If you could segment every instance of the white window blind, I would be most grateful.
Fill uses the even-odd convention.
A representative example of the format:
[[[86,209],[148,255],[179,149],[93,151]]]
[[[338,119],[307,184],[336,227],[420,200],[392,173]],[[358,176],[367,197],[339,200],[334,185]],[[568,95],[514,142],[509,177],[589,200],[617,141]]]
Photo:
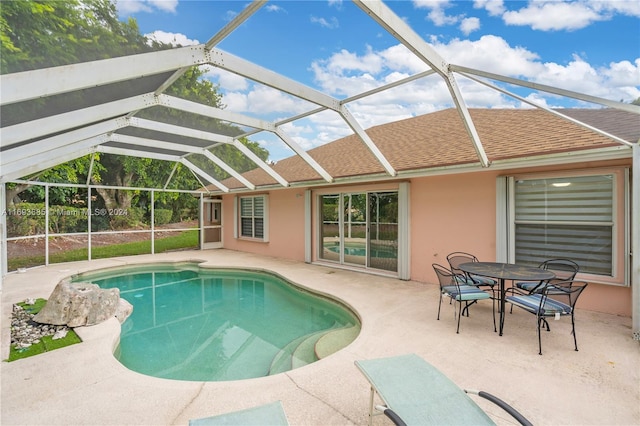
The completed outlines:
[[[515,184],[515,259],[517,263],[536,265],[546,259],[557,258],[569,258],[580,264],[580,271],[593,274],[611,276],[613,271],[614,180],[614,175],[594,175],[544,179],[533,179],[517,180]]]

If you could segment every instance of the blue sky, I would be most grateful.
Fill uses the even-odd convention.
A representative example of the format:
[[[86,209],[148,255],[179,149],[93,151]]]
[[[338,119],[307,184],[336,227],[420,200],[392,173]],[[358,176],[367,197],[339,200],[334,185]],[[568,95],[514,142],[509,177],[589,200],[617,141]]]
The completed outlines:
[[[387,5],[448,62],[617,101],[630,102],[640,97],[640,4],[637,0],[587,1],[504,1],[500,0],[444,1],[387,1]],[[270,1],[216,47],[338,98],[342,99],[427,69],[424,64],[350,1],[299,1]],[[163,41],[183,45],[205,43],[249,3],[244,1],[138,0],[117,0],[120,19],[135,18],[142,32]],[[451,97],[439,77],[430,77],[411,84],[348,104],[348,108],[364,128],[452,107]],[[206,75],[221,87],[227,110],[272,121],[296,115],[315,108],[308,103],[223,71],[212,69]],[[282,127],[305,150],[350,134],[350,130],[335,113],[324,112]],[[468,107],[501,108],[523,108],[525,104],[464,78],[457,79]],[[594,105],[504,85],[507,90],[547,107],[590,107]],[[274,135],[260,133],[250,136],[270,150],[272,161],[292,154]]]

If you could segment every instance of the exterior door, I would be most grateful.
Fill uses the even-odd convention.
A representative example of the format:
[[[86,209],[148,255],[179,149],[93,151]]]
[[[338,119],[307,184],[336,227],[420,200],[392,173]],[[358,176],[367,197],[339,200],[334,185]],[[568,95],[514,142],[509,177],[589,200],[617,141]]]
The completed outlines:
[[[320,196],[321,238],[319,245],[319,258],[343,264],[383,270],[394,272],[398,272],[398,192],[394,191],[384,192],[330,194]]]
[[[201,207],[201,224],[200,243],[201,249],[207,249],[222,248],[223,244],[222,239],[222,229],[223,225],[222,218],[222,200],[218,199],[203,199]]]

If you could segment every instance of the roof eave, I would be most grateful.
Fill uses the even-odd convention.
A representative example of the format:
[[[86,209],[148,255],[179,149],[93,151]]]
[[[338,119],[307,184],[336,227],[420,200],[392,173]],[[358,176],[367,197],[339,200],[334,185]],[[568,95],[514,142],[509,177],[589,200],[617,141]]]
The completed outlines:
[[[480,172],[550,166],[567,165],[576,163],[628,159],[632,158],[632,148],[624,145],[617,145],[608,147],[542,155],[535,155],[510,159],[492,160],[490,167],[484,167],[478,162],[455,165],[446,165],[412,170],[398,171],[397,176],[392,177],[385,173],[380,173],[346,177],[334,179],[333,185],[363,184],[384,182],[431,176]],[[253,190],[246,188],[230,188],[229,193],[239,194],[263,192],[285,189],[281,185],[273,184],[259,185]],[[289,188],[311,188],[328,186],[324,180],[319,180],[291,182]],[[212,191],[210,195],[221,195],[222,191]]]

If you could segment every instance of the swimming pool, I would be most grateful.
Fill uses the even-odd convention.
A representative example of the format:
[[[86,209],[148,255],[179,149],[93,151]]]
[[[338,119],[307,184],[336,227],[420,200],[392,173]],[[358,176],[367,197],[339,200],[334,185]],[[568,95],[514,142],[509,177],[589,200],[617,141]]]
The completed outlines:
[[[274,275],[263,272],[243,270],[199,268],[195,263],[172,265],[147,265],[87,273],[74,277],[73,281],[93,282],[103,288],[119,288],[121,296],[134,306],[133,314],[123,323],[119,345],[114,354],[119,361],[129,369],[151,376],[178,380],[209,381],[237,380],[276,374],[306,365],[331,354],[347,345],[357,337],[360,327],[357,317],[343,305],[303,290]]]

